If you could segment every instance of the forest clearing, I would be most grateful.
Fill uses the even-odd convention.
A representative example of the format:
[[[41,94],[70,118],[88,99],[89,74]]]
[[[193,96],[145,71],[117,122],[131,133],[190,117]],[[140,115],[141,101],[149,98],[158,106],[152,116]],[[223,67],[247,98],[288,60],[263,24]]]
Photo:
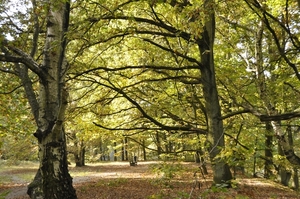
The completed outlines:
[[[193,163],[183,163],[169,162],[169,163],[149,161],[150,162],[141,162],[136,166],[129,166],[128,162],[112,162],[89,164],[83,167],[78,167],[70,166],[70,172],[73,177],[73,182],[79,199],[123,199],[127,198],[134,199],[193,199],[229,199],[233,198],[242,199],[293,199],[300,198],[295,191],[272,181],[261,178],[254,178],[244,175],[238,175],[233,188],[227,189],[215,187],[211,188],[212,178],[211,171],[203,178],[198,168],[199,164]],[[2,163],[0,171],[0,199],[26,199],[30,197],[26,194],[27,186],[34,176],[39,164],[27,163],[21,164],[17,166],[9,166]],[[156,169],[160,167],[167,165],[173,176],[165,176]],[[196,181],[200,183],[200,188],[198,184],[194,185]],[[197,171],[197,178],[193,175]]]

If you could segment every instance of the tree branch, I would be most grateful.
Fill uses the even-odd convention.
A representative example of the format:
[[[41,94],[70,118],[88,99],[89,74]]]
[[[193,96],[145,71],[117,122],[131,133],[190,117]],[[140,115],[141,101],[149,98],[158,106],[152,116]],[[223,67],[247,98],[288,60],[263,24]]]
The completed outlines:
[[[261,115],[260,114],[259,119],[264,122],[267,121],[275,121],[288,120],[293,118],[300,117],[300,112],[290,112],[292,113],[287,113],[275,115]]]
[[[30,56],[21,50],[17,48],[11,46],[7,46],[7,48],[16,54],[18,56],[14,56],[5,54],[0,54],[0,61],[4,62],[21,63],[25,65],[32,71],[40,77],[42,78],[46,78],[47,77],[46,73],[42,70],[39,64]]]
[[[252,112],[248,109],[243,109],[245,110],[241,110],[229,113],[227,115],[223,116],[222,117],[223,120],[229,118],[233,116],[242,114],[243,113],[250,113]]]

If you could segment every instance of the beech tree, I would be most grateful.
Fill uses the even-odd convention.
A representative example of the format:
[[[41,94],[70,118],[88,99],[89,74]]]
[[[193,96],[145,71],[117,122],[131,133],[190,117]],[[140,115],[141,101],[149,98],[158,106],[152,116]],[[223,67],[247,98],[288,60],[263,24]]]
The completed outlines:
[[[90,91],[95,88],[105,88],[110,91],[106,99],[102,98],[96,101],[92,111],[101,115],[101,109],[96,107],[101,104],[107,104],[113,101],[117,104],[119,109],[110,114],[121,115],[106,127],[101,120],[95,124],[103,129],[123,132],[134,131],[147,132],[152,131],[154,136],[155,131],[165,135],[167,139],[187,132],[196,134],[206,134],[209,145],[210,158],[213,163],[214,182],[218,184],[230,181],[232,177],[228,165],[222,159],[217,156],[225,145],[223,124],[216,83],[213,50],[215,33],[215,1],[198,1],[194,2],[186,1],[125,1],[113,3],[109,2],[84,4],[94,11],[93,15],[85,14],[80,16],[81,23],[76,27],[78,31],[74,38],[72,45],[77,51],[76,55],[80,55],[70,64],[86,67],[85,71],[72,70],[70,75],[74,80],[84,82],[90,85]],[[201,97],[194,108],[197,113],[192,118],[187,110],[193,110],[192,103],[187,103],[191,97],[196,98]],[[193,86],[198,94],[191,93]],[[97,37],[95,32],[105,37]]]
[[[295,130],[298,125],[297,120],[293,119],[299,116],[298,109],[299,105],[295,100],[299,94],[297,88],[299,84],[298,70],[296,65],[299,54],[298,28],[299,14],[297,2],[280,0],[276,1],[235,1],[227,2],[223,5],[225,12],[219,12],[220,20],[224,22],[218,34],[218,38],[224,38],[224,42],[220,41],[218,45],[222,45],[229,50],[218,53],[227,55],[223,57],[231,64],[237,67],[232,69],[225,67],[218,71],[224,75],[219,78],[229,96],[229,100],[222,96],[222,98],[227,100],[230,111],[240,110],[241,112],[248,113],[260,120],[250,125],[252,129],[259,123],[258,133],[255,139],[259,137],[259,133],[265,134],[265,154],[260,156],[265,161],[265,178],[275,174],[274,170],[279,170],[277,149],[272,143],[278,141],[279,145],[278,147],[283,149],[284,153],[280,154],[285,156],[291,165],[287,164],[290,168],[292,164],[299,165],[299,158],[297,155],[297,150],[290,144],[286,126],[293,124]],[[247,9],[235,9],[234,14],[241,17],[231,18],[231,8],[244,7]],[[231,75],[235,71],[238,75]],[[232,71],[227,74],[227,70]]]
[[[296,19],[299,15],[299,11],[296,6],[297,6],[297,2],[281,1],[276,2],[279,5],[284,6],[284,15],[276,10],[275,12],[269,11],[269,5],[267,1],[264,5],[256,0],[252,2],[245,1],[251,10],[256,14],[270,34],[272,39],[276,46],[279,59],[283,61],[290,69],[294,71],[294,74],[299,81],[300,77],[298,69],[296,65],[296,61],[295,57],[299,56],[299,49],[300,44],[299,39],[296,35],[299,35],[299,31],[297,30],[298,22],[294,22],[297,24],[296,27],[292,27],[292,23],[294,23],[289,20],[295,17]],[[289,162],[295,165],[300,165],[300,157],[296,155],[293,148],[288,141],[288,138],[286,134],[282,129],[279,121],[286,118],[278,116],[276,120],[273,115],[278,115],[278,109],[275,104],[267,103],[271,104],[266,107],[268,117],[263,116],[262,118],[260,115],[261,121],[270,121],[274,132],[278,140],[280,146]],[[292,113],[288,119],[290,119],[296,116],[297,118],[297,113]],[[264,57],[257,58],[258,63],[263,61],[262,58]],[[267,95],[264,92],[263,95]],[[265,98],[264,100],[265,104],[266,102]],[[260,52],[260,56],[262,56]]]
[[[16,71],[16,75],[20,78],[33,114],[37,129],[33,134],[38,141],[40,165],[34,180],[28,187],[28,195],[32,198],[59,198],[77,198],[75,191],[72,185],[72,179],[68,171],[66,144],[64,125],[64,116],[68,101],[68,93],[65,87],[65,75],[68,69],[68,65],[65,56],[65,50],[67,42],[66,34],[68,30],[69,22],[70,3],[67,1],[58,1],[52,0],[37,2],[39,1],[32,0],[30,5],[26,5],[26,2],[8,2],[8,6],[18,6],[28,9],[22,14],[22,18],[15,18],[7,12],[7,16],[1,15],[4,19],[1,29],[1,48],[0,61],[13,64],[3,64],[2,72]],[[34,79],[38,79],[38,85],[33,85]],[[22,12],[18,11],[16,17],[20,17]],[[40,49],[40,42],[44,44],[43,49]],[[28,23],[26,26],[21,23]],[[45,35],[42,40],[41,35]],[[13,38],[6,39],[8,36]]]

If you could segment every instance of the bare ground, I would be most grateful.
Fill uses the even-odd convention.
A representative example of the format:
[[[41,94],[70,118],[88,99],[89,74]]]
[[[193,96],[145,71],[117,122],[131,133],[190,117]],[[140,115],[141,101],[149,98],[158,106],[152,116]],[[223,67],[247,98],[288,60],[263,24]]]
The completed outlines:
[[[201,199],[205,198],[210,199],[228,199],[232,198],[243,199],[300,199],[300,196],[294,191],[288,188],[267,180],[259,178],[248,178],[244,176],[240,176],[237,180],[234,188],[229,189],[219,188],[211,188],[211,173],[206,176],[202,176],[199,172],[195,177],[193,172],[197,171],[198,165],[191,163],[183,164],[183,168],[187,168],[185,171],[172,176],[171,180],[155,173],[151,172],[153,166],[156,162],[142,162],[135,166],[131,166],[126,162],[112,162],[108,163],[94,164],[79,168],[70,167],[70,172],[73,177],[73,182],[79,199],[147,199],[170,199],[172,198]],[[36,168],[21,168],[16,168],[1,170],[0,175],[0,195],[0,199],[30,199],[26,194],[28,184],[31,179],[25,180],[18,174],[34,176]],[[9,179],[6,183],[4,179]]]

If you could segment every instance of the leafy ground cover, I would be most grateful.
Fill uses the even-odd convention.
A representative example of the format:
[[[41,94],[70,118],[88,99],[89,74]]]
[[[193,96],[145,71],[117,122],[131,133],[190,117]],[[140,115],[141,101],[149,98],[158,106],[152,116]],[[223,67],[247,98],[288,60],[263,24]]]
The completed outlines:
[[[126,162],[111,162],[107,163],[102,163],[92,164],[80,168],[70,167],[70,172],[74,179],[74,184],[79,199],[153,199],[185,198],[188,199],[228,199],[232,198],[241,199],[271,199],[276,198],[287,199],[293,199],[300,198],[296,192],[288,188],[267,180],[259,178],[250,178],[243,176],[239,176],[235,182],[234,187],[230,189],[226,189],[221,187],[211,187],[212,179],[211,172],[203,178],[198,169],[198,165],[193,163],[180,163],[182,164],[173,163],[141,162],[136,166],[131,166]],[[26,186],[34,176],[38,164],[28,163],[23,163],[17,166],[12,166],[2,163],[0,169],[0,199],[26,199],[30,198],[26,194]]]

